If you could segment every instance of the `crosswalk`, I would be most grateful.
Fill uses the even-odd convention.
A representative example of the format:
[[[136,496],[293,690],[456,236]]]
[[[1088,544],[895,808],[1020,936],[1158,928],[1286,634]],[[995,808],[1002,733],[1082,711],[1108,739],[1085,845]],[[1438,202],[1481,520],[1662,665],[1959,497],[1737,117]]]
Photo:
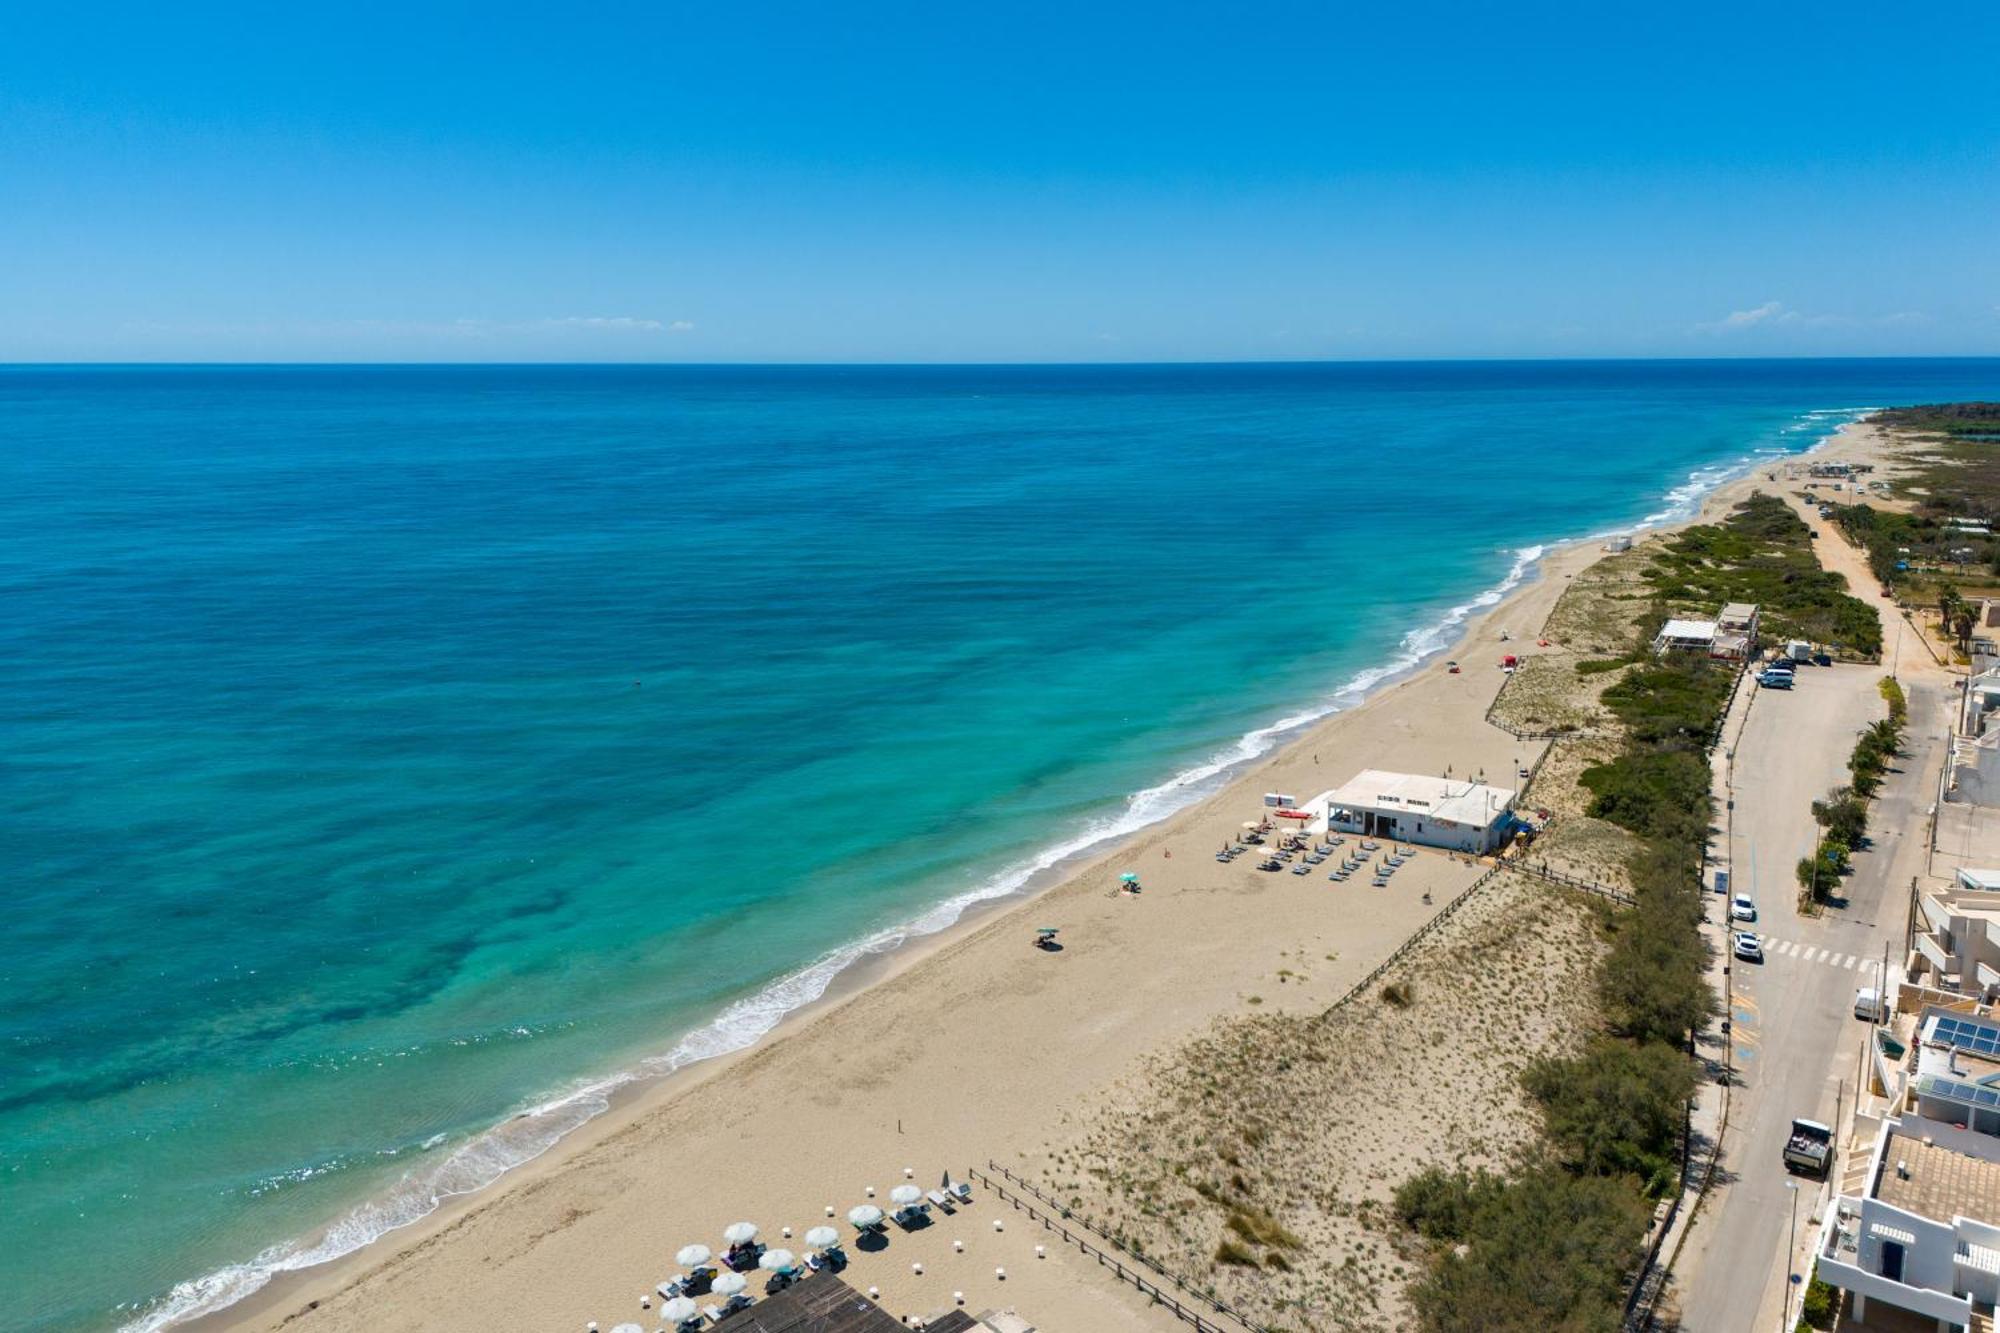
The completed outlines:
[[[1761,940],[1766,957],[1789,957],[1807,963],[1852,970],[1878,963],[1878,959],[1766,936]]]

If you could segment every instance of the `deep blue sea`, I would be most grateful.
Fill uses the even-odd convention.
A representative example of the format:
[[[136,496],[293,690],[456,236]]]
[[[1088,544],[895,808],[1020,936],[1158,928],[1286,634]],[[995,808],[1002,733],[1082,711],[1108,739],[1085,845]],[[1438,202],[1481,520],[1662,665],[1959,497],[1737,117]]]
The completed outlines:
[[[1861,407],[2000,394],[2000,361],[1736,362],[1078,368],[0,368],[0,839],[9,904],[0,960],[0,1327],[38,1330],[160,1324],[420,1216],[438,1194],[479,1187],[597,1111],[611,1083],[751,1042],[861,952],[945,925],[968,900],[1014,891],[1036,868],[1198,799],[1234,765],[1450,640],[1453,625],[1552,541],[1658,521],[1758,455],[1804,450]]]

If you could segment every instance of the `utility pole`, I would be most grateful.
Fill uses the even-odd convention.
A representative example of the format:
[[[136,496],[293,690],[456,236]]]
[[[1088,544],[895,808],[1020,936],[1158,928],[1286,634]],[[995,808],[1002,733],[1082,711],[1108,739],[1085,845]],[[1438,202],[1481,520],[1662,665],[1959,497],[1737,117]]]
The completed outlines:
[[[1785,1260],[1787,1274],[1785,1284],[1781,1292],[1781,1306],[1780,1333],[1788,1333],[1791,1328],[1790,1314],[1796,1228],[1796,1209],[1799,1186],[1798,1181],[1788,1179],[1785,1183],[1790,1196],[1790,1207],[1791,1221],[1789,1226]]]

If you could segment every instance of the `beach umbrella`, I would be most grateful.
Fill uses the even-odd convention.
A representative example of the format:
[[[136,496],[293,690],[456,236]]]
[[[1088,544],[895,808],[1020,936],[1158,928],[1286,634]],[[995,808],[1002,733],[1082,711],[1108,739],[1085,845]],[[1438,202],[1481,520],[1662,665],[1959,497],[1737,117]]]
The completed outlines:
[[[733,1245],[747,1244],[755,1239],[759,1232],[759,1227],[751,1222],[744,1221],[731,1224],[723,1233],[724,1239]]]
[[[869,1228],[880,1224],[884,1215],[882,1210],[877,1206],[864,1204],[849,1210],[847,1216],[851,1224],[858,1228]]]
[[[792,1251],[781,1248],[767,1250],[760,1258],[758,1267],[771,1271],[779,1271],[791,1268],[795,1265],[795,1257]]]
[[[913,1184],[899,1185],[890,1191],[891,1201],[900,1206],[915,1204],[922,1196],[922,1190]]]
[[[1127,883],[1137,883],[1140,877],[1136,872],[1126,872],[1121,875],[1121,881]]]
[[[840,1240],[839,1232],[832,1226],[817,1226],[810,1229],[805,1233],[804,1240],[807,1245],[820,1249],[838,1245]]]
[[[696,1267],[706,1263],[713,1257],[709,1247],[701,1244],[691,1244],[681,1248],[676,1254],[675,1261],[678,1265],[688,1268]]]
[[[716,1293],[725,1296],[731,1296],[742,1293],[749,1282],[741,1273],[725,1272],[716,1278],[711,1289]]]
[[[1259,821],[1244,821],[1242,827],[1247,830],[1254,830],[1260,827]]]
[[[625,1323],[614,1326],[610,1333],[645,1333],[640,1325],[635,1323]]]
[[[677,1324],[696,1316],[698,1312],[697,1303],[691,1298],[683,1296],[668,1301],[661,1306],[659,1314],[664,1323]]]

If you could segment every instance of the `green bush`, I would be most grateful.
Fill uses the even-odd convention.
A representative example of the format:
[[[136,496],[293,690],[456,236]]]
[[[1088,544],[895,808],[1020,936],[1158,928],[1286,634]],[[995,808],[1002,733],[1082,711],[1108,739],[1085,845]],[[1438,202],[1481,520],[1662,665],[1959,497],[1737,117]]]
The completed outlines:
[[[1818,1330],[1826,1330],[1832,1328],[1839,1301],[1839,1290],[1819,1279],[1815,1273],[1808,1283],[1801,1305],[1801,1325]]]
[[[1432,1333],[1611,1333],[1619,1327],[1625,1280],[1651,1211],[1632,1183],[1624,1178],[1574,1175],[1553,1164],[1539,1164],[1495,1188],[1471,1191],[1454,1248],[1441,1248],[1409,1293],[1422,1327]]]
[[[1576,1057],[1539,1059],[1523,1074],[1523,1084],[1541,1106],[1548,1133],[1570,1168],[1592,1175],[1630,1175],[1649,1182],[1675,1179],[1673,1165],[1686,1103],[1694,1091],[1695,1075],[1692,1062],[1680,1049],[1664,1042],[1627,1043],[1601,1038]]]

